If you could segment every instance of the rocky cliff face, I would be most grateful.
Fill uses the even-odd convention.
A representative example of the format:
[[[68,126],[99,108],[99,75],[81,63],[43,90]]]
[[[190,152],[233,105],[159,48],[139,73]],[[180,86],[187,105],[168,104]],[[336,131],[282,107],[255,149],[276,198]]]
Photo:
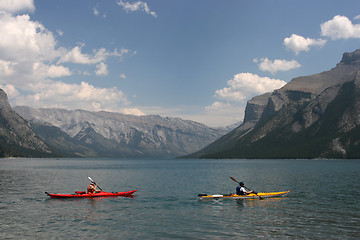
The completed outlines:
[[[45,157],[54,156],[52,150],[39,138],[35,134],[30,127],[28,122],[26,121],[15,112],[12,109],[9,104],[6,93],[0,89],[0,157]]]
[[[342,60],[335,68],[325,72],[305,77],[295,78],[285,86],[269,94],[256,97],[248,102],[245,114],[244,123],[234,130],[202,150],[190,156],[192,157],[241,158],[301,158],[334,157],[349,158],[360,157],[360,145],[358,145],[360,137],[355,136],[359,128],[360,94],[359,86],[360,56],[360,50],[350,53],[344,53]],[[254,101],[254,99],[261,99],[261,101]]]
[[[84,147],[90,148],[100,156],[133,157],[173,157],[190,153],[199,150],[226,133],[225,130],[210,128],[200,123],[174,118],[155,116],[137,116],[106,112],[92,112],[81,110],[47,109],[36,109],[28,107],[15,107],[14,109],[22,116],[26,119],[33,122],[48,123],[62,130]],[[81,153],[86,155],[90,151],[86,151]]]

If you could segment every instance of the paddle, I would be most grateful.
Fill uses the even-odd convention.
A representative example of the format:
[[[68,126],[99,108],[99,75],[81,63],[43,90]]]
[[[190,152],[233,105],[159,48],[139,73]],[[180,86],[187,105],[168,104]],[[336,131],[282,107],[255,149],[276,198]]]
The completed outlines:
[[[95,183],[96,182],[92,180],[91,177],[88,177],[88,179],[96,185],[97,185],[98,188],[102,191],[103,191],[100,186],[99,186]]]
[[[231,179],[239,184],[239,182],[235,179],[232,177],[228,177]],[[253,193],[257,195],[259,198],[260,199],[264,199],[262,197],[257,194],[257,193],[253,191]],[[248,190],[248,191],[252,191],[252,190],[244,186],[244,188]]]

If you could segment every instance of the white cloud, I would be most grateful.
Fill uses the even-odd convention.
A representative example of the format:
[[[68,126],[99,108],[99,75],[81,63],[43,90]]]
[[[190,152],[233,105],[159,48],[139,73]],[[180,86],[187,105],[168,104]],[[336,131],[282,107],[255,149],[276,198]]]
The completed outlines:
[[[16,64],[16,63],[9,61],[1,60],[0,58],[0,76],[8,76],[14,74],[14,68]]]
[[[123,92],[119,90],[115,87],[111,88],[98,88],[85,82],[81,82],[81,84],[69,84],[58,81],[47,80],[39,83],[30,84],[28,90],[33,92],[31,94],[19,96],[13,100],[15,105],[23,105],[37,107],[41,106],[51,108],[57,108],[76,109],[78,108],[91,111],[98,111],[102,110],[111,111],[122,111],[121,106],[130,104]]]
[[[17,15],[0,10],[0,87],[8,94],[11,105],[23,105],[35,107],[58,107],[70,109],[84,109],[94,111],[104,110],[109,111],[130,111],[123,108],[129,108],[130,102],[122,91],[115,87],[111,88],[99,88],[83,81],[79,84],[69,84],[58,80],[58,78],[72,75],[72,69],[77,64],[82,64],[95,65],[97,75],[107,75],[108,71],[106,61],[109,57],[121,57],[127,54],[136,54],[136,52],[124,49],[109,51],[104,48],[93,50],[90,54],[82,52],[84,44],[70,49],[59,46],[55,36],[45,26],[38,22],[31,20],[29,14]],[[67,66],[61,65],[68,62]],[[81,71],[86,74],[87,70]],[[57,34],[62,35],[62,31]],[[0,1],[0,7],[3,2]],[[81,70],[75,70],[76,73]]]
[[[19,91],[12,85],[11,84],[1,85],[0,83],[0,88],[3,89],[8,96],[14,97],[19,95]]]
[[[360,38],[360,24],[352,24],[352,23],[348,18],[344,16],[336,15],[334,18],[328,21],[321,24],[321,35],[324,36],[331,38],[332,40],[343,39],[356,38]]]
[[[142,116],[146,115],[143,111],[138,108],[126,108],[122,110],[122,113],[125,114],[129,114],[138,116]]]
[[[100,64],[96,65],[96,69],[95,74],[98,76],[107,76],[108,74],[108,72],[107,65],[102,62]]]
[[[318,46],[322,47],[326,42],[326,40],[322,39],[317,39],[305,38],[301,36],[294,34],[292,34],[291,37],[285,38],[283,44],[289,49],[293,51],[298,55],[300,51],[309,51],[311,46]]]
[[[0,41],[0,83],[9,83],[18,88],[22,88],[26,89],[27,83],[36,82],[48,77],[53,78],[71,75],[71,71],[66,67],[52,63],[63,54],[67,49],[58,47],[55,39],[52,33],[47,30],[43,25],[37,22],[31,21],[29,15],[20,15],[14,16],[10,13],[0,12],[0,30],[1,34]]]
[[[13,16],[7,13],[0,13],[0,32],[2,36],[0,38],[0,59],[7,60],[24,61],[21,59],[26,59],[26,61],[42,60],[43,61],[50,61],[61,55],[63,49],[59,48],[56,48],[56,42],[52,33],[50,32],[40,23],[31,21],[29,15],[25,15]]]
[[[260,62],[258,65],[260,70],[264,71],[268,71],[273,74],[274,74],[279,71],[288,71],[292,69],[298,68],[302,67],[300,66],[302,65],[295,60],[288,61],[286,60],[276,59],[273,61],[272,61],[267,58],[262,58],[261,57]],[[260,61],[259,60],[255,58],[253,62],[257,63]]]
[[[7,12],[14,13],[21,11],[27,10],[32,12],[36,9],[35,8],[33,0],[1,0],[0,3],[0,10],[3,10]]]
[[[125,2],[124,2],[121,0],[117,2],[118,5],[124,8],[126,12],[143,11],[150,15],[154,17],[157,17],[157,15],[154,11],[150,11],[150,10],[146,2],[138,1],[133,3]]]
[[[239,102],[244,101],[256,95],[259,95],[264,93],[274,91],[272,90],[280,88],[286,84],[286,82],[282,80],[278,79],[273,79],[266,77],[261,77],[255,74],[249,73],[239,73],[234,76],[231,80],[227,81],[227,85],[230,87],[226,87],[215,92],[215,97],[224,100],[234,102]]]
[[[214,96],[217,100],[205,108],[205,112],[203,116],[198,116],[198,120],[212,126],[226,126],[243,120],[246,104],[249,99],[255,96],[278,89],[285,85],[285,81],[278,79],[273,79],[266,77],[261,77],[255,74],[249,73],[240,73],[235,75],[231,80],[227,81],[227,87],[217,90]]]
[[[121,49],[119,53],[117,49],[116,49],[112,52],[108,52],[105,48],[101,48],[98,50],[93,50],[93,55],[87,54],[82,53],[82,49],[85,45],[83,44],[78,45],[80,46],[75,46],[74,48],[67,52],[59,59],[58,63],[67,63],[88,64],[96,64],[106,60],[109,57],[121,57],[126,54],[131,53],[136,54],[136,52],[133,52],[127,49]]]
[[[358,15],[354,17],[354,20],[356,20],[360,19],[360,15]]]
[[[33,71],[36,76],[42,78],[47,78],[45,77],[53,78],[57,78],[71,75],[71,70],[70,72],[69,68],[59,65],[50,65],[44,64],[40,62],[37,62],[33,64]]]
[[[128,77],[123,73],[121,73],[120,76],[120,78],[125,79]]]
[[[68,62],[68,63],[87,64],[95,64],[100,62],[104,60],[104,56],[97,56],[96,54],[93,56],[88,54],[84,54],[81,52],[84,45],[83,44],[79,46],[76,46],[65,54],[59,59],[58,63],[64,63]]]

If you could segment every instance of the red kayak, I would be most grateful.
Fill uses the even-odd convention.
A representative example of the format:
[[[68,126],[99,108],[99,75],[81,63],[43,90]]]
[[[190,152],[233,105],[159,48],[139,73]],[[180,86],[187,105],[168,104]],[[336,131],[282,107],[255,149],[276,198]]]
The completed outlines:
[[[122,192],[100,192],[92,194],[89,194],[84,191],[77,191],[73,194],[53,194],[46,192],[45,193],[52,198],[79,198],[83,197],[87,198],[100,197],[113,197],[118,196],[131,197],[137,190],[138,189],[130,191]]]

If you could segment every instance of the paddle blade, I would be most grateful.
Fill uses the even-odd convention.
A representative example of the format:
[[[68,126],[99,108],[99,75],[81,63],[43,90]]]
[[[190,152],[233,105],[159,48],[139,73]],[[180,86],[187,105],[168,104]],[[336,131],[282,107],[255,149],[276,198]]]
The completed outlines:
[[[90,178],[92,177],[88,177],[88,178],[91,182],[95,182]]]

